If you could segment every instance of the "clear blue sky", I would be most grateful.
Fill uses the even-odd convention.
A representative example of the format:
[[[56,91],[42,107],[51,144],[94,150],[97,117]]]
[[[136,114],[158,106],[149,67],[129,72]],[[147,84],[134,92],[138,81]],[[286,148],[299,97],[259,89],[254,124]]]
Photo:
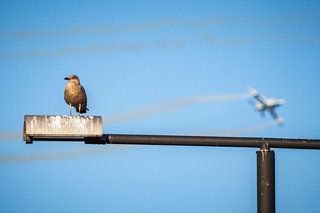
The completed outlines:
[[[89,115],[101,115],[105,118],[163,102],[208,95],[243,94],[249,86],[253,86],[268,97],[283,97],[288,102],[277,111],[285,120],[284,126],[274,126],[242,135],[261,137],[320,138],[319,93],[320,3],[316,1],[147,1],[2,1],[0,3],[0,86],[1,112],[0,133],[14,132],[22,130],[24,114],[66,115],[69,109],[63,98],[65,84],[64,77],[77,73],[88,95]],[[16,156],[26,156],[80,152],[88,152],[90,156],[70,157],[36,160],[25,162],[0,163],[0,212],[204,212],[256,212],[256,149],[204,147],[150,147],[96,146],[79,143],[36,143],[27,146],[20,138],[0,141],[0,160]],[[104,133],[172,134],[187,134],[204,131],[245,129],[273,121],[269,114],[262,118],[245,99],[233,101],[200,103],[164,113],[104,126]],[[318,197],[320,173],[320,150],[284,150],[276,149],[276,212],[320,212]]]

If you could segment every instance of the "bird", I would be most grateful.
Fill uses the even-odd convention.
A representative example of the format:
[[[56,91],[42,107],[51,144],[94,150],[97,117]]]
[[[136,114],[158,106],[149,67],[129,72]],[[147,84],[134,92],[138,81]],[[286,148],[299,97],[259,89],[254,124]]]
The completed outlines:
[[[68,80],[68,82],[65,88],[64,97],[64,98],[66,102],[70,107],[70,115],[72,115],[71,109],[72,107],[73,106],[79,114],[80,117],[80,113],[85,113],[90,110],[88,109],[87,108],[87,98],[85,90],[83,86],[81,86],[79,78],[77,75],[70,75],[70,76],[63,79]]]

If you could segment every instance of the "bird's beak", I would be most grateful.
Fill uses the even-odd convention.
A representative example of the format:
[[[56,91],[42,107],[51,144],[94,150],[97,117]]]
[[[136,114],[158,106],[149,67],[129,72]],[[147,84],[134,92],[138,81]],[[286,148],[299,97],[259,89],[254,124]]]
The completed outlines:
[[[69,80],[69,78],[67,77],[65,77],[64,80]]]

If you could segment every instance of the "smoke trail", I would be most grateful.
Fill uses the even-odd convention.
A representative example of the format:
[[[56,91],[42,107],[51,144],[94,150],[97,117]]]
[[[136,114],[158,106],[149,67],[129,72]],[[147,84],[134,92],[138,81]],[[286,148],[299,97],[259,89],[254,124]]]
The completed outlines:
[[[106,125],[114,123],[133,119],[152,115],[169,111],[191,104],[200,102],[219,101],[235,100],[247,98],[250,96],[246,93],[242,93],[244,94],[229,95],[211,96],[204,96],[187,99],[180,100],[169,102],[159,104],[152,107],[146,108],[139,110],[127,113],[109,117],[104,119],[104,124]],[[0,133],[0,141],[12,140],[22,138],[22,132],[18,131],[16,132]]]
[[[138,110],[131,112],[118,115],[107,118],[105,118],[103,122],[106,126],[107,125],[114,123],[132,119],[137,118],[148,116],[165,112],[169,111],[188,105],[201,102],[220,101],[224,101],[235,100],[244,99],[249,97],[249,93],[242,93],[244,94],[226,95],[208,96],[204,96],[186,99],[163,103],[152,106],[151,107]]]
[[[278,125],[278,123],[274,121],[270,122],[267,122],[262,124],[247,128],[238,130],[233,130],[225,131],[223,130],[219,131],[219,130],[200,132],[196,133],[196,135],[208,135],[225,136],[241,136],[250,133],[254,132],[267,128]]]
[[[22,132],[18,131],[16,132],[0,133],[0,141],[3,140],[3,141],[16,139],[18,138],[22,138]]]
[[[236,131],[234,131],[230,134],[234,136],[238,135],[242,135],[254,132],[267,128],[274,126],[277,126],[278,124],[277,122],[273,121],[269,122],[267,122],[260,125],[255,126],[248,128]]]
[[[299,40],[303,40],[308,41],[308,39],[306,38],[301,38],[290,36],[272,35],[268,36],[264,36],[248,38],[236,39],[227,39],[210,36],[204,36],[203,41],[209,43],[214,43],[226,45],[235,45],[246,44],[255,42],[268,41],[284,41]]]
[[[26,38],[49,37],[56,37],[69,36],[87,33],[95,34],[98,33],[116,33],[125,32],[146,30],[155,29],[161,28],[169,26],[175,26],[200,27],[214,25],[219,23],[230,22],[238,22],[236,23],[246,22],[244,23],[251,22],[247,19],[230,17],[219,17],[215,18],[210,18],[205,20],[199,21],[189,21],[181,19],[169,20],[160,21],[156,22],[146,23],[137,24],[124,26],[106,26],[108,25],[100,26],[91,26],[77,27],[65,30],[40,31],[22,32],[16,32],[4,33],[0,34],[0,39],[6,37],[19,39],[20,38]],[[258,21],[255,19],[250,23],[255,23]],[[267,21],[263,21],[264,24]]]
[[[0,58],[5,59],[15,59],[25,57],[32,57],[43,56],[47,57],[60,56],[70,54],[86,54],[100,52],[112,51],[119,50],[127,50],[127,51],[139,49],[154,48],[158,48],[175,47],[184,45],[184,42],[178,41],[180,42],[157,42],[141,44],[136,44],[114,45],[102,45],[94,46],[83,48],[68,48],[60,49],[52,51],[30,51],[14,53],[10,54],[11,53],[4,53],[0,54]]]
[[[183,21],[179,20],[164,20],[166,21],[162,21],[150,23],[144,23],[125,26],[106,26],[108,25],[100,26],[91,26],[77,27],[66,30],[39,31],[23,32],[18,32],[4,33],[3,32],[2,37],[18,38],[25,38],[46,37],[50,36],[55,37],[68,36],[86,33],[114,33],[134,31],[143,30],[154,29],[168,26],[173,25],[181,24]]]
[[[265,26],[282,25],[290,23],[301,24],[308,22],[316,22],[319,20],[319,16],[315,16],[310,14],[307,14],[303,16],[280,17],[260,19],[253,17],[238,17],[234,16],[214,17],[203,20],[191,20],[178,19],[136,24],[124,26],[112,26],[108,25],[98,26],[90,26],[76,27],[64,30],[38,31],[23,32],[19,31],[15,32],[3,33],[0,34],[0,39],[5,37],[18,39],[21,38],[54,37],[70,36],[87,33],[95,34],[98,33],[114,33],[136,31],[144,30],[155,29],[171,26],[175,26],[198,27],[210,26],[222,23],[241,24],[246,24],[263,27]]]
[[[246,38],[236,39],[230,39],[222,38],[211,36],[205,36],[199,39],[191,41],[175,41],[163,42],[165,41],[147,43],[135,44],[104,45],[91,46],[87,47],[77,48],[65,48],[49,51],[31,50],[22,52],[10,53],[0,53],[0,59],[17,59],[25,57],[54,57],[73,54],[87,54],[100,52],[117,51],[121,50],[128,51],[142,49],[156,48],[179,47],[197,41],[208,43],[212,43],[224,45],[236,45],[247,44],[256,42],[271,41],[291,41],[298,40],[308,42],[317,43],[320,41],[319,37],[301,37],[286,35],[288,36],[278,35],[271,35],[265,36]]]
[[[120,151],[137,147],[138,146],[131,145],[127,146],[118,145],[114,146],[107,146],[107,150],[106,148],[102,148],[99,145],[99,149],[84,149],[71,151],[67,152],[53,153],[40,154],[26,155],[19,155],[1,156],[0,159],[0,164],[7,163],[19,163],[37,161],[47,160],[66,159],[79,157],[92,156],[98,155],[115,152],[116,151]]]

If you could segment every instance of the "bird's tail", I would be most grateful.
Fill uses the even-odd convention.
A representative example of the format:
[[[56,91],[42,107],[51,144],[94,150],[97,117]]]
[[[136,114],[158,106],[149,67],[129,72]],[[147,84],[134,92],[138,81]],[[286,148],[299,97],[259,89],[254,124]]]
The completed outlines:
[[[82,108],[80,111],[80,113],[85,113],[90,110],[87,108]],[[76,107],[76,111],[79,112],[79,109],[77,108]]]

